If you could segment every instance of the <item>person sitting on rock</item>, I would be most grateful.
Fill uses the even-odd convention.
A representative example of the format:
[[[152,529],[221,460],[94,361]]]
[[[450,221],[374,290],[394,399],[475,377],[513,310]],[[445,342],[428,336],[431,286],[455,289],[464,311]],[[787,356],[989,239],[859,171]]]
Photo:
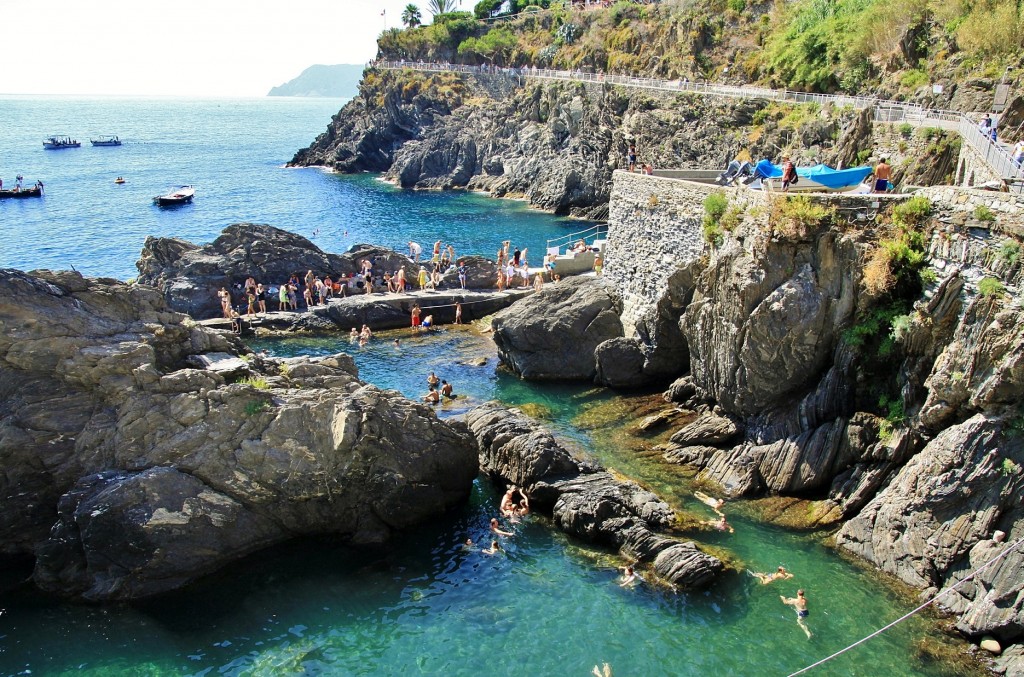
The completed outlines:
[[[442,378],[440,391],[442,396],[450,399],[454,399],[453,389],[452,385]]]
[[[440,396],[434,385],[430,385],[428,393],[422,398],[425,402],[432,404],[437,404],[440,400]]]

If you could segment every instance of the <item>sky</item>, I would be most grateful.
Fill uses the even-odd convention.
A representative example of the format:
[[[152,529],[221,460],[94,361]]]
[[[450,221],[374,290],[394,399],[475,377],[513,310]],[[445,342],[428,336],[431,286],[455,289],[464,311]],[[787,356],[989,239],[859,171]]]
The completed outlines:
[[[261,96],[315,64],[364,63],[376,55],[375,39],[385,27],[400,26],[400,15],[408,0],[7,0],[0,0],[0,94],[235,96]],[[426,0],[410,0],[420,8],[425,24],[431,20]],[[462,0],[463,9],[472,9],[473,0]]]

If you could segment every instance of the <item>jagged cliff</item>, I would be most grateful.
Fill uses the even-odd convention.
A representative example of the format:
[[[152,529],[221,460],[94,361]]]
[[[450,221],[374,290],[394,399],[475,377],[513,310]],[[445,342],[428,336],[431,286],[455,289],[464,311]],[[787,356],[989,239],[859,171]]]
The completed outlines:
[[[882,205],[875,220],[857,221],[877,198],[833,198],[820,205],[804,199],[768,198],[618,172],[612,206],[607,280],[580,281],[521,302],[494,317],[495,338],[504,363],[528,378],[580,378],[613,385],[651,384],[679,375],[665,395],[684,422],[660,450],[668,461],[690,466],[731,496],[785,495],[807,499],[784,518],[788,524],[837,529],[837,544],[912,585],[934,594],[953,585],[1024,534],[1024,408],[1024,317],[1019,296],[1024,280],[1020,258],[1021,207],[1011,196],[947,189]],[[1019,548],[941,602],[957,615],[957,627],[973,639],[990,633],[1005,644],[1024,637],[1024,549]],[[568,340],[547,350],[526,335],[543,326],[555,327]],[[585,332],[574,318],[602,318],[608,308],[620,312],[621,324],[592,321]],[[709,216],[705,199],[721,195],[719,217]],[[1020,671],[1020,647],[1010,650],[1004,664]],[[692,229],[699,241],[688,243],[671,234]],[[732,209],[733,222],[714,229]]]

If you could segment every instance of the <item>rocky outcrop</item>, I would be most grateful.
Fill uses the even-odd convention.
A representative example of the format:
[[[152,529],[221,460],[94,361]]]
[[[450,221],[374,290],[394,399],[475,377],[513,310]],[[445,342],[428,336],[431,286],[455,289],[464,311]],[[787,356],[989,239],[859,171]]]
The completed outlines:
[[[175,238],[147,237],[140,259],[136,265],[139,271],[138,282],[156,287],[163,293],[170,310],[186,313],[198,319],[222,316],[217,292],[223,287],[233,292],[236,303],[240,300],[241,286],[250,275],[266,286],[285,283],[293,273],[301,279],[310,269],[317,276],[329,275],[336,280],[341,275],[353,276],[359,269],[361,260],[367,259],[373,264],[376,272],[395,271],[404,266],[408,272],[413,270],[413,260],[392,250],[365,244],[357,244],[341,255],[324,252],[306,238],[269,225],[240,223],[228,226],[212,243],[200,246]]]
[[[640,161],[658,167],[689,168],[723,167],[743,149],[755,158],[772,157],[789,142],[794,130],[782,127],[775,115],[764,116],[756,135],[737,134],[736,130],[752,124],[755,114],[768,106],[768,101],[715,99],[580,83],[539,82],[500,73],[442,74],[368,69],[358,95],[335,116],[327,130],[308,147],[297,152],[291,163],[297,166],[322,165],[344,172],[378,171],[402,187],[434,189],[466,188],[486,191],[496,197],[526,197],[533,206],[557,213],[595,219],[606,219],[612,170],[624,167],[628,145],[635,143]],[[833,145],[846,112],[829,121],[808,116],[796,130],[809,161]]]
[[[700,551],[695,544],[660,535],[655,532],[669,528],[675,519],[672,510],[656,496],[633,482],[620,480],[594,463],[576,459],[546,430],[520,412],[493,401],[467,413],[467,423],[478,444],[482,469],[502,482],[514,484],[527,493],[534,508],[551,514],[557,526],[568,533],[588,541],[617,548],[625,555],[650,564],[657,575],[674,584],[689,588],[702,587],[710,583],[724,567],[718,559]]]
[[[245,350],[233,338],[198,327],[187,317],[169,310],[161,293],[151,287],[85,279],[74,273],[0,271],[0,454],[5,471],[0,480],[0,541],[4,554],[35,554],[34,580],[44,589],[93,600],[132,599],[173,589],[246,553],[303,534],[334,534],[356,543],[376,543],[465,499],[477,470],[476,453],[469,436],[438,420],[430,408],[360,382],[351,359],[343,355],[314,359],[269,360],[250,355],[247,362],[230,357]],[[231,362],[230,370],[211,366]]]
[[[492,321],[495,342],[501,361],[523,378],[535,380],[593,380],[596,374],[595,349],[605,341],[622,335],[617,299],[610,286],[602,278],[574,277],[544,286],[540,292],[495,315]]]

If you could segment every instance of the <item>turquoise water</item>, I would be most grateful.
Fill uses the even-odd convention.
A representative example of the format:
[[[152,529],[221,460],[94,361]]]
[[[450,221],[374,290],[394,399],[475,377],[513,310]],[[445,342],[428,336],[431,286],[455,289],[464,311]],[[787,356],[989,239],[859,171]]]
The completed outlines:
[[[653,584],[625,590],[616,585],[617,558],[567,540],[539,517],[518,526],[503,555],[492,557],[460,547],[467,537],[482,541],[498,500],[488,482],[478,479],[470,504],[399,537],[389,549],[355,552],[331,540],[307,540],[260,553],[167,598],[118,607],[74,605],[43,597],[26,585],[0,594],[0,675],[353,675],[587,675],[596,663],[608,661],[617,675],[784,675],[859,638],[909,609],[866,573],[845,563],[807,536],[757,524],[735,512],[736,535],[700,533],[700,539],[759,571],[784,564],[799,576],[793,582],[762,588],[746,575],[729,575],[707,592],[681,594]],[[340,102],[293,100],[61,99],[0,96],[0,173],[7,182],[18,172],[46,181],[48,194],[42,201],[0,201],[1,267],[74,267],[89,274],[130,278],[144,237],[151,234],[209,241],[228,223],[243,220],[267,222],[310,235],[324,248],[340,251],[357,240],[400,245],[413,237],[425,245],[438,235],[454,241],[458,252],[489,251],[510,234],[531,248],[578,225],[507,202],[458,193],[412,193],[393,189],[368,176],[340,177],[314,169],[288,171],[280,166],[325,127]],[[281,355],[353,352],[364,379],[415,397],[424,393],[429,370],[451,381],[462,398],[439,408],[448,417],[489,398],[524,406],[605,464],[657,487],[676,507],[706,519],[711,512],[693,501],[679,470],[624,449],[619,428],[627,417],[627,400],[584,386],[530,384],[496,371],[493,346],[470,330],[445,329],[430,335],[388,331],[362,349],[341,337],[258,341],[254,346]],[[928,629],[915,620],[813,675],[940,675],[943,669],[917,661],[915,646]],[[126,146],[43,152],[40,139],[50,133],[121,134]],[[149,198],[176,181],[198,185],[196,204],[172,211],[153,208]],[[805,637],[777,594],[794,595],[798,583],[809,591],[813,639]],[[120,173],[129,179],[123,188],[110,183]]]
[[[42,178],[46,193],[42,199],[0,200],[0,223],[5,241],[0,250],[0,267],[74,269],[90,275],[128,279],[137,275],[135,264],[147,235],[179,237],[198,243],[210,242],[231,222],[268,223],[312,238],[323,250],[341,252],[362,241],[406,250],[412,239],[427,248],[438,238],[453,244],[457,254],[495,254],[501,240],[511,238],[540,257],[548,239],[579,230],[589,224],[551,217],[516,201],[499,201],[460,192],[419,192],[398,190],[369,176],[340,176],[314,168],[283,169],[297,149],[308,144],[323,131],[342,100],[271,98],[252,99],[76,98],[0,96],[0,176],[9,187],[19,172],[30,183]],[[152,197],[177,184],[194,184],[197,191],[193,204],[169,209],[153,206]],[[56,133],[68,133],[84,143],[80,149],[43,150],[41,139]],[[92,148],[87,141],[102,134],[119,134],[124,146]],[[127,178],[124,186],[112,183],[118,175]]]

